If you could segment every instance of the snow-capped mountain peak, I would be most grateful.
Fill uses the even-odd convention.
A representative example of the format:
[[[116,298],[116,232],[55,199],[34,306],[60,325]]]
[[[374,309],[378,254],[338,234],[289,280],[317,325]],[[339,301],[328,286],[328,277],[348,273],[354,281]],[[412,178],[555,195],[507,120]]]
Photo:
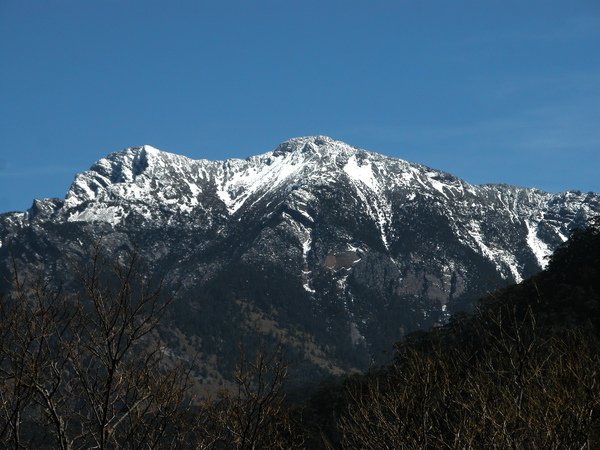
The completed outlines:
[[[18,213],[0,215],[0,253],[6,252],[8,240],[21,244],[20,254],[27,261],[44,260],[40,247],[57,254],[89,235],[102,235],[112,251],[139,243],[144,256],[171,287],[181,286],[191,306],[200,292],[234,312],[245,302],[252,302],[274,321],[298,321],[287,325],[332,337],[324,345],[334,348],[347,330],[353,330],[347,344],[352,350],[363,341],[368,352],[386,349],[390,335],[438,323],[453,309],[469,306],[479,295],[510,282],[517,281],[543,268],[550,253],[567,238],[570,229],[583,226],[588,218],[600,214],[600,195],[573,191],[557,194],[499,184],[475,186],[447,173],[414,163],[363,150],[321,135],[290,139],[265,154],[222,161],[195,160],[147,146],[135,147],[112,153],[93,164],[89,170],[77,175],[64,201],[53,199],[36,201],[28,214]],[[186,318],[197,316],[194,307],[185,313]]]
[[[105,221],[116,225],[132,215],[152,225],[175,219],[182,220],[194,211],[214,220],[216,216],[231,217],[242,214],[252,216],[267,205],[274,209],[298,189],[319,190],[325,187],[346,190],[354,205],[375,227],[381,243],[388,251],[400,232],[394,224],[402,210],[416,200],[431,202],[446,217],[450,219],[449,226],[462,242],[482,252],[508,276],[521,279],[522,265],[511,258],[512,250],[502,251],[505,246],[484,233],[478,220],[463,220],[466,215],[474,214],[484,221],[492,213],[503,216],[527,230],[527,245],[539,265],[543,266],[545,254],[568,235],[569,222],[562,222],[552,235],[541,239],[539,227],[545,215],[556,215],[560,197],[579,210],[575,216],[585,217],[592,212],[580,193],[552,195],[538,190],[504,185],[473,186],[449,174],[417,164],[360,149],[324,136],[308,136],[286,140],[273,151],[243,159],[220,161],[195,160],[156,149],[150,146],[136,147],[113,153],[95,163],[89,170],[77,176],[62,206],[62,213],[71,221]],[[306,215],[306,204],[299,213]]]

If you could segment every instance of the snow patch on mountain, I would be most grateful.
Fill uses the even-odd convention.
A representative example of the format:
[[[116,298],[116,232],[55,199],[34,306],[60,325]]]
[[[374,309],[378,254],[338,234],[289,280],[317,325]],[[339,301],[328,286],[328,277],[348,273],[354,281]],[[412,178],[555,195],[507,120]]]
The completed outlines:
[[[510,250],[513,249],[506,249],[488,242],[484,233],[482,232],[480,223],[471,220],[468,225],[470,238],[474,241],[482,254],[495,264],[499,273],[501,273],[506,280],[510,274],[518,284],[523,278],[520,269],[520,265],[515,256]]]
[[[119,206],[108,206],[100,209],[92,208],[86,209],[80,212],[76,212],[69,217],[69,221],[77,222],[81,221],[88,222],[101,222],[108,223],[112,225],[116,225],[122,221],[124,214],[123,208]]]
[[[381,186],[385,185],[380,174],[377,178],[373,170],[377,167],[379,173],[386,173],[385,168],[376,166],[377,162],[372,162],[369,158],[365,159],[363,164],[359,164],[358,159],[356,155],[352,155],[342,169],[349,177],[352,183],[355,185],[357,194],[359,195],[366,210],[378,226],[383,244],[388,251],[390,246],[390,241],[388,236],[391,225],[392,209],[391,204],[387,201],[384,190]]]
[[[375,192],[379,192],[379,186],[373,174],[373,170],[370,161],[363,165],[359,165],[357,160],[356,155],[351,155],[343,169],[350,177],[355,182],[363,183]]]
[[[537,223],[533,223],[529,220],[526,220],[525,223],[527,227],[527,242],[529,247],[533,253],[540,267],[545,268],[548,263],[548,258],[552,253],[552,249],[544,242],[537,236]]]

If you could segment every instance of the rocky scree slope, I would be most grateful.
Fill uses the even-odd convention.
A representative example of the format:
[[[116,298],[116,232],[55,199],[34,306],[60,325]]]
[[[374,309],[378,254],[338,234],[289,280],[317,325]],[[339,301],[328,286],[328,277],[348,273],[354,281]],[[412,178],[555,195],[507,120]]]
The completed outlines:
[[[180,286],[164,333],[175,354],[192,342],[215,373],[227,371],[227,356],[234,352],[240,337],[254,329],[268,337],[287,341],[295,358],[306,360],[305,369],[333,372],[366,367],[404,333],[443,322],[451,311],[468,308],[485,292],[522,280],[543,268],[547,256],[568,237],[570,228],[584,226],[587,219],[600,213],[600,196],[573,191],[556,194],[506,185],[472,185],[445,172],[359,149],[323,136],[291,139],[265,155],[222,161],[194,160],[143,146],[112,153],[76,177],[65,199],[36,200],[26,213],[11,213],[0,215],[0,277],[7,278],[10,256],[8,241],[17,260],[26,267],[42,265],[49,274],[65,272],[64,252],[80,256],[83,242],[101,236],[107,252],[114,253],[136,244],[155,275],[163,279],[168,289]]]

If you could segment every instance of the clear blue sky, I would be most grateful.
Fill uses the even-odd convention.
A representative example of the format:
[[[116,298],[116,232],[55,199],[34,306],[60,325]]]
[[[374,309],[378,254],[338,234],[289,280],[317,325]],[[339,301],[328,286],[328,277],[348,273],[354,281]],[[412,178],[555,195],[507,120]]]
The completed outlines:
[[[357,1],[297,0],[249,1],[0,0],[0,212],[29,209],[33,198],[64,197],[76,173],[87,170],[93,162],[116,150],[146,144],[196,159],[242,158],[274,149],[282,141],[299,136],[324,134],[356,146],[444,170],[475,184],[501,182],[556,192],[571,189],[600,192],[600,0],[431,0]]]

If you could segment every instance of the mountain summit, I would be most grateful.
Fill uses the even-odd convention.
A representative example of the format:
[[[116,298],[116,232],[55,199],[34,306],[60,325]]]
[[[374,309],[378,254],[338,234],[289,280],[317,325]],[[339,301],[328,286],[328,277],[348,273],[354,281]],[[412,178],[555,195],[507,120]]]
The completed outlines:
[[[0,215],[0,270],[8,273],[8,240],[21,264],[44,262],[46,271],[64,271],[63,250],[78,256],[77,243],[101,235],[108,253],[136,245],[157,276],[164,278],[166,286],[180,286],[172,318],[174,326],[188,336],[196,336],[204,355],[217,355],[234,345],[244,329],[257,328],[262,333],[286,338],[301,357],[326,370],[364,368],[403,333],[442,322],[450,311],[469,307],[481,295],[500,286],[516,282],[544,268],[547,256],[568,237],[570,229],[583,226],[588,218],[600,214],[600,196],[573,191],[556,194],[506,185],[472,185],[447,173],[413,163],[362,150],[324,136],[294,138],[261,155],[223,161],[194,160],[145,146],[113,153],[93,164],[89,171],[77,175],[65,199],[36,200],[29,212]]]

